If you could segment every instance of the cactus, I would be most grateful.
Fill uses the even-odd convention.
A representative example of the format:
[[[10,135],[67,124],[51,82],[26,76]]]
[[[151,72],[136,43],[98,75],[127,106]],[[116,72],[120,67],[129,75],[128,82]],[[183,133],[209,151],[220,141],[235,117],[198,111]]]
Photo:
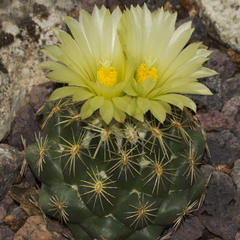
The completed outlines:
[[[46,46],[44,52],[50,57],[58,62],[45,62],[40,66],[53,70],[47,75],[51,80],[69,84],[54,91],[49,100],[45,105],[43,113],[42,135],[36,138],[36,143],[27,147],[27,160],[34,174],[42,183],[39,200],[42,210],[47,214],[67,224],[77,240],[105,239],[110,240],[135,240],[139,239],[150,240],[158,239],[166,227],[178,227],[187,215],[194,211],[202,201],[205,190],[205,181],[199,169],[205,148],[205,139],[192,112],[196,110],[195,104],[180,93],[205,94],[212,94],[205,86],[197,82],[196,78],[211,75],[215,72],[201,66],[209,53],[200,43],[192,44],[182,50],[192,33],[189,22],[174,32],[175,15],[173,16],[162,10],[152,15],[145,5],[144,8],[132,8],[122,14],[118,8],[111,14],[106,8],[95,8],[92,16],[80,10],[80,23],[69,17],[65,18],[74,38],[62,31],[53,30],[61,42],[60,46]],[[148,57],[144,39],[145,34],[144,21],[150,24],[150,30],[159,25],[164,29],[170,29],[165,38],[157,34],[163,40],[161,44],[166,45],[166,53],[162,52],[163,59],[154,53],[154,47],[150,44]],[[132,34],[140,29],[132,29],[135,21],[143,24],[142,43],[136,47],[131,39],[136,39]],[[148,42],[154,42],[153,38],[149,37]],[[92,38],[97,31],[97,38]],[[165,41],[169,38],[169,43]]]

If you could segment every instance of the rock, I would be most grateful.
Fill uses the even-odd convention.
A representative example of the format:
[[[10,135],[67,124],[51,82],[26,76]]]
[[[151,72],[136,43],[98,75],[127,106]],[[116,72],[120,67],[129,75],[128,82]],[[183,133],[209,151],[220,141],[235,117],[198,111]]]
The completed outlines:
[[[231,77],[225,80],[222,85],[222,96],[224,100],[224,104],[225,103],[232,98],[240,95],[240,74],[237,74],[237,75],[231,78]]]
[[[0,141],[6,137],[10,130],[11,123],[16,115],[16,113],[20,108],[26,104],[30,92],[33,86],[47,81],[45,70],[38,68],[37,65],[41,62],[47,59],[40,50],[42,49],[44,45],[56,44],[57,40],[53,35],[52,28],[61,28],[63,24],[63,18],[70,10],[75,9],[76,0],[61,1],[63,0],[49,1],[44,1],[44,4],[39,4],[38,0],[17,1],[1,0],[0,17],[0,21],[2,25],[0,36],[6,36],[8,40],[0,41],[0,47],[1,64],[1,68],[5,73],[0,72]]]
[[[14,240],[21,240],[25,239],[38,240],[61,240],[66,239],[61,235],[62,229],[63,228],[59,225],[58,225],[60,229],[58,229],[58,232],[54,231],[49,231],[45,222],[44,221],[43,216],[38,216],[40,215],[36,216],[32,216],[28,218],[26,222],[21,229],[19,229],[15,236]]]
[[[205,27],[200,18],[196,16],[197,17],[188,17],[184,19],[178,21],[176,25],[177,27],[186,22],[191,21],[192,21],[192,27],[195,28],[195,29],[189,41],[190,43],[195,42],[203,42],[204,45],[209,46],[209,38]]]
[[[8,192],[12,184],[13,184],[17,174],[17,171],[22,163],[23,157],[22,153],[18,151],[14,148],[8,145],[4,144],[0,144],[0,198],[2,198],[5,193]]]
[[[206,181],[208,181],[211,174],[215,171],[214,167],[208,164],[205,164],[201,166],[200,169]]]
[[[4,220],[7,214],[6,210],[3,205],[0,205],[0,224],[4,222]]]
[[[237,96],[233,97],[228,101],[225,103],[222,109],[222,113],[226,116],[228,116],[234,118],[238,113],[240,105],[240,96]]]
[[[48,81],[50,82],[46,82],[35,86],[34,85],[30,93],[29,104],[33,107],[35,112],[37,112],[43,105],[49,97],[50,95],[53,91],[55,89],[54,84],[55,83]]]
[[[98,5],[96,6],[101,7],[103,5],[107,6],[107,0],[82,0],[81,3],[81,8],[82,8],[91,13],[95,5]]]
[[[17,116],[13,124],[12,131],[9,138],[9,143],[13,146],[20,150],[23,150],[23,146],[21,138],[21,135],[26,141],[26,145],[32,144],[36,141],[35,139],[35,135],[37,135],[38,137],[39,131],[38,122],[37,122],[35,113],[33,108],[29,105],[25,105],[17,112]]]
[[[197,6],[198,4],[199,14],[203,21],[207,29],[209,34],[215,39],[228,46],[240,52],[240,34],[239,30],[240,26],[240,9],[238,0],[229,0],[225,2],[218,0],[211,1],[207,0],[196,0]]]
[[[225,54],[216,49],[212,49],[213,52],[210,56],[210,60],[205,64],[203,65],[205,66],[216,71],[219,74],[198,80],[201,82],[205,85],[212,91],[213,95],[211,96],[203,96],[191,95],[191,99],[193,99],[196,103],[199,109],[213,110],[213,109],[217,110],[221,110],[222,107],[225,102],[223,101],[225,100],[222,91],[222,86],[225,80],[231,78],[235,72],[236,70],[236,66],[235,64],[231,62],[230,58]]]
[[[13,200],[10,196],[9,194],[6,194],[1,200],[0,204],[3,206],[7,213],[7,211],[8,211],[10,206],[13,204]]]
[[[15,236],[14,232],[7,227],[5,226],[0,226],[0,239],[5,240],[13,240],[14,238],[14,234]]]
[[[235,240],[240,240],[240,232],[237,232],[236,237],[235,235]]]
[[[231,176],[238,190],[239,189],[240,191],[240,159],[239,159],[235,161],[234,166],[231,172]]]
[[[212,233],[218,236],[222,237],[222,239],[227,240],[234,240],[237,232],[237,229],[233,222],[230,220],[208,216],[203,216],[203,215],[199,217],[203,225]]]
[[[236,189],[235,190],[234,184],[232,180],[228,175],[221,172],[214,171],[212,174],[210,181],[208,185],[207,192],[205,200],[205,211],[210,215],[214,217],[218,217],[220,218],[225,216],[227,211],[228,205],[232,200],[233,200]]]
[[[179,229],[178,230],[174,232],[173,237],[172,235],[171,240],[198,240],[203,234],[204,227],[198,217],[195,216],[187,218],[182,224],[181,224]]]
[[[240,154],[240,142],[236,136],[228,130],[223,130],[225,131],[207,133],[207,142],[211,153],[211,157],[208,161],[215,167],[219,165],[226,165],[230,166],[239,158]]]
[[[8,213],[8,215],[5,220],[5,224],[11,225],[10,226],[11,230],[15,232],[21,227],[22,227],[27,217],[26,213],[18,206],[16,205],[14,205],[10,210]]]
[[[197,117],[201,124],[203,128],[207,131],[216,131],[229,130],[233,130],[236,124],[233,117],[227,116],[223,114],[217,110],[209,110],[211,111],[203,112],[198,112]]]

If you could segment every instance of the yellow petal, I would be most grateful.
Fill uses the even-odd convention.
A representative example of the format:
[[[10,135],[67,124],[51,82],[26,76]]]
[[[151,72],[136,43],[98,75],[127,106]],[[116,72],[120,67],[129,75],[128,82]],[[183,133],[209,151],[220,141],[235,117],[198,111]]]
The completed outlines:
[[[150,101],[151,105],[150,110],[154,117],[160,121],[162,124],[165,121],[166,117],[166,112],[164,108],[162,106],[158,101]]]
[[[179,107],[182,111],[184,106],[185,106],[191,109],[195,112],[196,112],[196,104],[189,98],[188,97],[177,94],[168,94],[154,98],[157,100],[161,100],[169,103],[178,107]]]
[[[114,112],[114,116],[113,116],[115,120],[121,123],[125,123],[124,122],[126,118],[126,114],[115,106],[115,104],[113,104]]]
[[[150,109],[151,105],[150,101],[146,98],[138,97],[137,100],[137,104],[139,108],[142,112],[144,114]]]
[[[131,115],[131,105],[130,107],[131,102],[131,98],[129,97],[116,97],[112,99],[112,100],[116,107],[123,111],[124,112],[125,112],[129,115]]]
[[[113,105],[111,101],[109,100],[105,100],[103,105],[100,108],[100,115],[106,124],[109,124],[113,117],[114,113]]]
[[[94,94],[88,91],[87,89],[83,88],[79,88],[74,92],[72,100],[74,101],[72,102],[83,101],[84,101],[92,97]]]
[[[135,90],[134,90],[130,81],[128,82],[127,82],[123,90],[124,90],[125,93],[131,96],[137,96],[138,95]]]
[[[90,103],[91,106],[94,111],[100,108],[104,103],[104,98],[100,96],[96,96],[94,97],[93,97]]]
[[[80,114],[82,119],[85,119],[89,117],[93,114],[94,110],[92,108],[90,104],[91,100],[92,99],[88,99],[83,105],[81,109],[81,110]]]
[[[49,98],[50,101],[52,101],[62,98],[73,95],[79,88],[80,87],[70,87],[66,86],[68,87],[63,87],[55,90],[51,95]]]

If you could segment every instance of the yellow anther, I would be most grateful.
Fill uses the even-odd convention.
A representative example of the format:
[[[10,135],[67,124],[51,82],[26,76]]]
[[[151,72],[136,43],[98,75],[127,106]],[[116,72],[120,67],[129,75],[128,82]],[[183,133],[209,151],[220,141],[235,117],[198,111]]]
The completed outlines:
[[[118,76],[116,69],[115,71],[115,67],[111,66],[107,68],[107,69],[102,66],[98,72],[97,70],[97,74],[98,80],[99,82],[107,87],[112,87],[116,86],[117,82],[117,74]]]
[[[155,82],[158,77],[157,73],[157,69],[154,67],[148,69],[147,67],[146,69],[146,64],[144,63],[142,63],[138,68],[135,75],[136,80],[138,84],[143,84],[146,78],[152,78],[153,82],[154,80]]]

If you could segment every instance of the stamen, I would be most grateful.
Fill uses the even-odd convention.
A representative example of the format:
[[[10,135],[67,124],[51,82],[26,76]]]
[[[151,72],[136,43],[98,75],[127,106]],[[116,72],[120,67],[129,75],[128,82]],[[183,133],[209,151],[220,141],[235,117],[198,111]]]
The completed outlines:
[[[111,66],[107,68],[104,68],[102,65],[99,71],[97,71],[97,73],[98,81],[102,84],[106,86],[107,87],[112,87],[116,86],[117,82],[117,78],[118,74],[116,70],[115,71],[115,67]]]
[[[142,85],[144,82],[146,78],[152,78],[153,82],[154,80],[155,82],[158,77],[157,73],[157,69],[154,67],[148,69],[147,67],[146,69],[146,64],[144,63],[142,63],[138,68],[136,72],[135,76],[137,83]]]

